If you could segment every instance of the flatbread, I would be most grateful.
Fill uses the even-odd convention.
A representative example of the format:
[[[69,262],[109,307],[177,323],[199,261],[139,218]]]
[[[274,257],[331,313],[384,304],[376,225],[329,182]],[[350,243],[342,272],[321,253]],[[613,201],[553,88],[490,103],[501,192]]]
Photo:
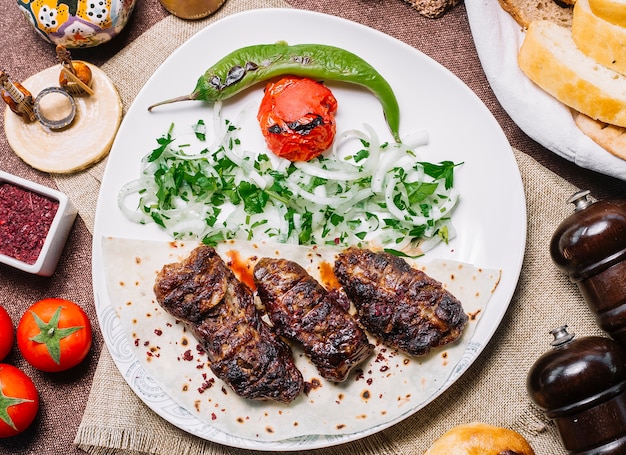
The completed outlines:
[[[92,82],[93,96],[83,95],[74,96],[76,107],[76,116],[72,124],[61,130],[50,130],[37,121],[27,122],[6,107],[5,112],[5,131],[8,142],[13,150],[24,162],[41,171],[53,173],[70,173],[84,169],[104,158],[109,152],[122,118],[123,109],[120,97],[113,83],[104,72],[94,65],[85,62],[92,71]],[[59,87],[58,79],[62,66],[56,65],[40,72],[23,81],[22,85],[31,92],[34,99],[45,87]]]
[[[597,120],[579,112],[573,112],[574,120],[578,128],[591,139],[610,153],[622,159],[626,159],[626,128],[613,125]]]
[[[296,364],[313,388],[289,404],[253,401],[239,397],[221,381],[213,376],[204,356],[197,348],[197,342],[181,323],[161,309],[154,296],[153,287],[156,275],[166,263],[179,262],[197,246],[196,242],[164,242],[106,237],[102,241],[103,260],[110,302],[117,313],[133,354],[156,383],[187,412],[209,426],[237,437],[260,441],[277,441],[308,435],[325,435],[329,437],[363,431],[393,421],[401,416],[411,414],[418,406],[426,404],[455,372],[485,308],[500,279],[501,271],[483,269],[452,261],[435,261],[417,266],[436,279],[461,300],[470,322],[459,340],[422,358],[411,358],[369,339],[376,347],[374,355],[362,364],[362,371],[353,371],[346,381],[338,385],[325,381],[297,347],[293,348]],[[245,283],[250,279],[255,261],[264,256],[281,257],[296,261],[327,288],[333,285],[332,265],[338,249],[237,241],[219,244],[215,249]]]

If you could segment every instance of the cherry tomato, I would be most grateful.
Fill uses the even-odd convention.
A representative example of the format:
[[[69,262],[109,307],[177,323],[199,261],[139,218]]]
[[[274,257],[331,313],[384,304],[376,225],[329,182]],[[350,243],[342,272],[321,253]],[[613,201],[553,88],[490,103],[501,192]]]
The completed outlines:
[[[49,298],[37,302],[26,311],[19,322],[17,330],[17,339],[18,347],[25,359],[34,367],[45,372],[57,372],[66,370],[79,364],[87,355],[92,345],[92,331],[89,318],[81,307],[71,301],[54,298]]]
[[[15,334],[13,324],[9,314],[8,313],[5,308],[0,306],[0,362],[6,358],[12,349],[14,342],[15,338]]]
[[[39,408],[39,399],[37,390],[33,382],[26,374],[16,367],[6,364],[0,364],[0,438],[4,438],[14,436],[22,432],[32,423],[36,416]]]
[[[291,161],[308,161],[330,148],[336,133],[335,115],[337,108],[337,102],[331,91],[321,83],[308,78],[300,78],[289,76],[276,81],[268,83],[258,111],[257,118],[269,149],[275,154]]]

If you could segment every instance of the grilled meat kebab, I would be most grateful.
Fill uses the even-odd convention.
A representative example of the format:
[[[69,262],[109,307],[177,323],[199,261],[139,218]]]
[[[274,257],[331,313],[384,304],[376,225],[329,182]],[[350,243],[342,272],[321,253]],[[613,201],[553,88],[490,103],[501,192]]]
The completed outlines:
[[[322,377],[333,382],[342,382],[347,378],[352,368],[359,364],[372,353],[374,346],[370,344],[366,334],[352,315],[348,313],[336,299],[333,293],[328,291],[311,276],[305,269],[295,262],[283,259],[261,258],[254,267],[254,280],[259,297],[265,306],[277,334],[300,343],[305,353],[316,367]]]
[[[236,393],[245,398],[283,402],[291,402],[302,392],[304,383],[300,372],[295,365],[289,346],[274,334],[270,327],[262,321],[254,303],[252,291],[238,279],[213,248],[209,246],[199,246],[182,262],[165,265],[156,278],[154,289],[159,304],[169,313],[186,324],[207,354],[211,369],[218,378],[229,384]]]
[[[461,334],[468,320],[460,301],[442,287],[441,283],[431,278],[423,272],[413,268],[402,258],[383,252],[376,252],[352,247],[343,251],[335,261],[334,272],[344,291],[356,307],[359,320],[364,327],[385,344],[414,356],[426,355],[432,348],[441,346],[456,340]]]

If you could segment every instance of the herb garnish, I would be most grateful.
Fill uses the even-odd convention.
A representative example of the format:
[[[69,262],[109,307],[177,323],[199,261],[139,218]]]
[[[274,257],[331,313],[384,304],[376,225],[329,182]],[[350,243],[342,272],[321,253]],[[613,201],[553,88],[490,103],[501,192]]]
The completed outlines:
[[[447,242],[454,232],[450,223],[450,214],[459,197],[454,188],[454,169],[460,165],[446,160],[436,164],[418,160],[415,150],[399,144],[379,143],[374,132],[352,131],[358,140],[356,150],[347,152],[338,147],[311,161],[292,163],[263,152],[255,153],[245,149],[238,136],[239,130],[230,120],[223,120],[222,138],[216,146],[206,148],[206,126],[202,119],[190,128],[197,142],[179,143],[174,139],[174,124],[157,142],[158,147],[144,158],[142,178],[129,184],[121,191],[120,206],[130,219],[140,222],[154,222],[178,239],[198,238],[209,245],[233,238],[273,238],[277,241],[302,244],[355,245],[376,244],[395,254],[415,257],[439,242]],[[126,208],[123,199],[130,193],[139,194],[138,210]]]

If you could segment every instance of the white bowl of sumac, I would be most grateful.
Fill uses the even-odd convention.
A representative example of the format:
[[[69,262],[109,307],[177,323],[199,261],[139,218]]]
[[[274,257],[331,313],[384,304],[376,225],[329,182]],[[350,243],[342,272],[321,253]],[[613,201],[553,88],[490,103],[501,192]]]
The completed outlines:
[[[51,276],[56,268],[77,214],[77,210],[66,195],[59,191],[0,170],[0,262],[29,273],[44,276]]]

